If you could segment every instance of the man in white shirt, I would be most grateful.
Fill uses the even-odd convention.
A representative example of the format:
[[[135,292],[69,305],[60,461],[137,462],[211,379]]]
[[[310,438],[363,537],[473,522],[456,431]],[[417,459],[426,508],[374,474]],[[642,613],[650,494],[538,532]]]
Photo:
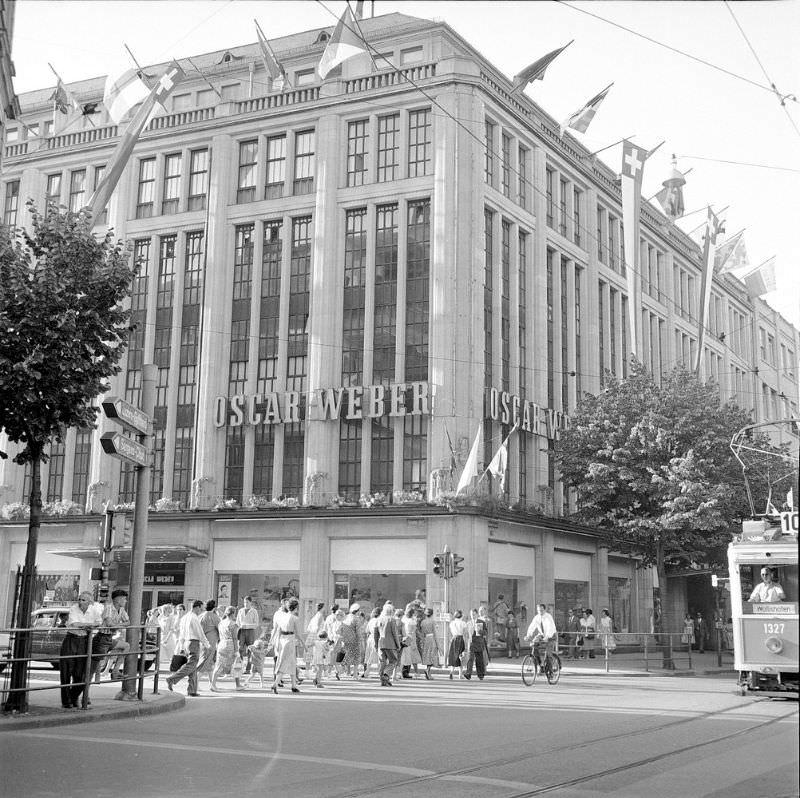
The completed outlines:
[[[541,656],[540,645],[541,641],[545,643],[545,659],[553,653],[557,636],[557,629],[552,615],[548,612],[545,604],[537,604],[537,614],[533,619],[527,631],[525,639],[531,641],[533,645],[533,653],[540,663],[544,662]]]
[[[756,603],[774,603],[784,601],[786,597],[785,593],[780,584],[773,580],[772,570],[765,566],[761,571],[762,582],[757,585],[750,595],[749,602]]]
[[[247,657],[247,665],[244,673],[249,673],[251,668],[248,653],[248,646],[255,642],[260,623],[259,615],[258,611],[253,604],[252,600],[249,596],[245,596],[243,602],[244,606],[238,610],[236,624],[239,629],[238,633],[239,653],[243,660]]]
[[[89,630],[98,630],[102,622],[102,605],[96,604],[90,592],[81,592],[77,602],[70,607],[66,625],[67,631],[61,646],[60,653],[62,658],[59,662],[62,708],[78,708],[78,702],[85,690],[85,669]]]
[[[199,663],[201,645],[204,650],[208,648],[210,644],[200,623],[199,616],[203,611],[204,605],[202,601],[196,599],[192,605],[192,609],[181,618],[178,632],[178,636],[175,649],[176,653],[182,651],[187,655],[187,662],[175,673],[166,679],[168,689],[172,691],[174,685],[184,677],[188,677],[188,685],[187,696],[198,696],[198,683],[197,670]]]

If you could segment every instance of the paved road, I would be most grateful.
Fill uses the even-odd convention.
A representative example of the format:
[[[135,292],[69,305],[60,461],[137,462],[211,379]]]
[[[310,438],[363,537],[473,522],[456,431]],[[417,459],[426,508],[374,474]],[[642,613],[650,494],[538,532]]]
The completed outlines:
[[[739,697],[731,679],[642,677],[610,679],[565,674],[560,684],[524,687],[517,678],[489,676],[485,682],[409,681],[384,689],[375,682],[336,682],[319,691],[306,683],[300,696],[284,691],[277,697],[261,689],[213,694],[206,691],[181,711],[137,720],[104,721],[88,725],[20,731],[0,740],[4,796],[154,796],[276,796],[342,798],[361,796],[404,798],[435,794],[440,798],[515,798],[550,793],[560,796],[612,795],[632,798],[667,796],[730,798],[798,796],[798,703]]]

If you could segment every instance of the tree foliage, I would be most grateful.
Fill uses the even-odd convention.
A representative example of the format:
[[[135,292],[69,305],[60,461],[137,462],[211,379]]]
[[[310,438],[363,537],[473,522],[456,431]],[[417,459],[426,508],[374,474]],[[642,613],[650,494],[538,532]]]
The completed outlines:
[[[633,362],[630,376],[624,380],[609,378],[605,391],[595,396],[587,395],[572,415],[570,429],[563,432],[557,457],[564,483],[577,491],[579,520],[600,530],[612,549],[638,555],[644,565],[656,565],[662,577],[667,565],[711,564],[723,555],[732,531],[749,512],[741,470],[729,447],[732,435],[750,422],[748,413],[731,403],[722,402],[715,384],[704,384],[692,373],[678,368],[657,385],[639,362]]]
[[[45,448],[50,440],[61,440],[68,427],[93,427],[97,411],[90,402],[107,388],[107,379],[119,371],[119,362],[127,344],[129,312],[121,306],[129,293],[133,275],[129,251],[108,234],[100,240],[93,236],[90,219],[83,214],[63,213],[52,208],[43,216],[29,203],[32,219],[31,232],[6,228],[0,229],[0,428],[4,428],[10,441],[24,445],[14,459],[19,464],[46,457]]]

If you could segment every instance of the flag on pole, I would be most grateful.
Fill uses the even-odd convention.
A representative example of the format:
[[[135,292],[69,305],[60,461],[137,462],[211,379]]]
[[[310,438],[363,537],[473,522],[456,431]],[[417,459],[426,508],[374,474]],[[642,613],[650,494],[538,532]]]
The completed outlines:
[[[547,68],[557,56],[571,44],[575,40],[572,40],[565,45],[545,55],[524,69],[513,78],[512,93],[523,90],[528,84],[535,80],[542,80]]]
[[[714,270],[716,274],[722,274],[749,267],[749,263],[742,230],[732,236],[720,245],[715,254],[715,261]]]
[[[482,424],[479,423],[477,433],[466,462],[459,481],[456,492],[458,494],[468,487],[472,479],[478,476],[478,460],[482,437]]]
[[[639,310],[641,303],[640,289],[641,279],[639,263],[639,239],[641,195],[644,165],[651,152],[624,139],[622,161],[621,180],[624,238],[624,244],[626,259],[625,269],[628,291],[628,308],[631,351],[635,356],[639,355],[641,316]]]
[[[701,365],[703,358],[704,341],[709,310],[711,293],[711,288],[714,273],[713,266],[715,262],[717,243],[717,239],[724,231],[724,224],[709,206],[707,213],[706,229],[704,237],[703,268],[700,297],[700,315],[698,331],[698,339],[693,367],[694,372],[699,375]]]
[[[152,89],[147,97],[139,106],[129,124],[121,137],[105,171],[103,178],[92,195],[88,203],[89,209],[94,219],[97,219],[105,208],[129,160],[133,150],[157,103],[163,104],[173,89],[186,75],[176,61],[173,61]]]
[[[573,129],[581,133],[585,133],[594,117],[600,105],[614,84],[612,83],[590,100],[580,109],[572,114],[560,127],[560,134],[562,138],[567,127]]]
[[[363,53],[367,53],[368,49],[365,43],[356,32],[354,16],[347,5],[328,43],[317,68],[318,73],[323,80],[337,66],[350,58]]]
[[[685,208],[683,194],[683,187],[686,182],[684,173],[682,173],[677,169],[675,156],[673,154],[672,171],[671,176],[662,183],[663,189],[656,194],[656,198],[665,214],[673,222],[684,215]]]
[[[255,21],[257,34],[262,60],[268,75],[274,82],[281,81],[279,88],[283,90],[290,87],[288,79],[284,68],[276,58],[257,21]]]
[[[356,4],[355,15],[355,20],[362,20],[364,11],[364,0],[357,0]]]
[[[753,298],[760,297],[777,290],[776,267],[776,257],[774,255],[741,278],[745,284],[746,289],[749,295]]]
[[[151,90],[141,78],[138,69],[130,68],[119,74],[110,74],[107,78],[103,98],[103,102],[111,119],[117,124],[123,120],[130,110],[147,98]]]
[[[507,437],[502,443],[487,467],[487,471],[496,477],[500,477],[500,492],[503,493],[505,489],[505,482],[508,459]]]
[[[446,426],[445,431],[448,445],[450,453],[450,465],[451,475],[455,473],[455,470],[457,466],[457,461],[455,453],[449,433]]]
[[[49,100],[54,103],[54,113],[58,112],[64,115],[68,115],[71,110],[77,109],[78,103],[67,89],[60,77],[57,77],[57,84],[55,89]]]

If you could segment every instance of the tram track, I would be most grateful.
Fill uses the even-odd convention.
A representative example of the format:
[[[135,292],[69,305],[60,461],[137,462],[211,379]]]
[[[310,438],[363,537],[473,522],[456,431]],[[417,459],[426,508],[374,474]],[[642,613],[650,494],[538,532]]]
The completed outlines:
[[[708,720],[742,708],[739,704],[719,710],[711,711],[687,718],[681,718],[646,729],[639,729],[585,740],[571,745],[546,748],[528,754],[500,758],[474,765],[431,774],[404,779],[383,785],[374,785],[370,787],[331,795],[330,798],[352,798],[421,785],[426,783],[466,776],[488,769],[510,765],[555,753],[562,755],[568,752],[576,752],[593,745],[656,733],[698,721]],[[709,740],[693,743],[632,762],[525,791],[509,794],[503,798],[528,798],[549,793],[597,779],[646,766],[664,759],[741,736],[781,721],[798,713],[796,708],[788,713]]]

